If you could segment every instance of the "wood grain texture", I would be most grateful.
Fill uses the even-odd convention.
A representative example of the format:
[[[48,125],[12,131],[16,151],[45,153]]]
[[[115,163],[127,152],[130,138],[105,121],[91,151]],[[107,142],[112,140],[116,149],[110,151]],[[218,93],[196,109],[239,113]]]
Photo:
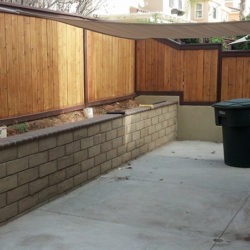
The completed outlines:
[[[0,65],[1,69],[0,76],[0,99],[1,105],[0,114],[0,118],[6,118],[32,114],[79,105],[83,104],[84,100],[83,86],[84,82],[83,65],[83,30],[72,26],[49,20],[37,18],[8,14],[0,13]]]
[[[218,57],[218,51],[214,49],[206,50],[208,49],[182,50],[171,47],[165,43],[155,40],[150,39],[146,40],[137,41],[137,66],[136,70],[137,82],[137,91],[160,92],[176,92],[183,91],[184,95],[184,102],[211,102],[216,101],[217,87]]]
[[[87,68],[88,100],[92,102],[134,94],[135,77],[135,73],[134,69],[135,65],[135,41],[119,38],[109,36],[88,31],[87,48]]]
[[[221,98],[222,100],[226,100],[236,98],[250,98],[250,57],[239,57],[235,56],[237,57],[224,57],[222,60],[222,85]]]

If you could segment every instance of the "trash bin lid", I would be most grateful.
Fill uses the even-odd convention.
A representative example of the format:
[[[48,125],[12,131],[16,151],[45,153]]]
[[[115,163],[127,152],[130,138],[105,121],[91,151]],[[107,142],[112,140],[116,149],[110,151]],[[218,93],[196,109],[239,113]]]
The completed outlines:
[[[237,99],[234,99],[226,101],[216,103],[212,105],[212,106],[216,108],[231,109],[250,109],[250,98],[241,98]]]

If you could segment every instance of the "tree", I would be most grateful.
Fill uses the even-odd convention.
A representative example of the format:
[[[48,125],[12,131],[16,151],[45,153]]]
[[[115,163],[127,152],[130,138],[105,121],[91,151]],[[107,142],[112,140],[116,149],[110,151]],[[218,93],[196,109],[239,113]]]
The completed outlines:
[[[6,2],[20,4],[25,6],[50,9],[64,12],[68,12],[78,14],[85,16],[89,16],[95,14],[93,13],[101,8],[106,6],[106,0],[2,0],[2,2]]]

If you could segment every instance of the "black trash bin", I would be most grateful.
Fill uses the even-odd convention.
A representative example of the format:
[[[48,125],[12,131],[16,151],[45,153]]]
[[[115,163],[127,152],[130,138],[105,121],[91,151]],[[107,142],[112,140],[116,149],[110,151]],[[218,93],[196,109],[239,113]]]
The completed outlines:
[[[215,117],[216,125],[222,126],[223,136],[224,158],[225,164],[236,167],[250,167],[250,99],[234,99],[225,101],[214,104],[213,106],[215,110]]]

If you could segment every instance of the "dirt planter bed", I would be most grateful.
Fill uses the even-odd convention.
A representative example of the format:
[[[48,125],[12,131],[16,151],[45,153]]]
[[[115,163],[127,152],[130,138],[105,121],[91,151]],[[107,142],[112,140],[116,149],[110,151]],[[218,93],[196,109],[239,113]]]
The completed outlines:
[[[96,177],[117,167],[170,141],[175,140],[177,127],[177,102],[165,102],[151,107],[142,107],[126,110],[124,115],[118,114],[108,114],[95,117],[91,119],[70,123],[29,132],[22,134],[0,139],[0,222],[5,222],[34,208],[50,200],[87,182]]]

